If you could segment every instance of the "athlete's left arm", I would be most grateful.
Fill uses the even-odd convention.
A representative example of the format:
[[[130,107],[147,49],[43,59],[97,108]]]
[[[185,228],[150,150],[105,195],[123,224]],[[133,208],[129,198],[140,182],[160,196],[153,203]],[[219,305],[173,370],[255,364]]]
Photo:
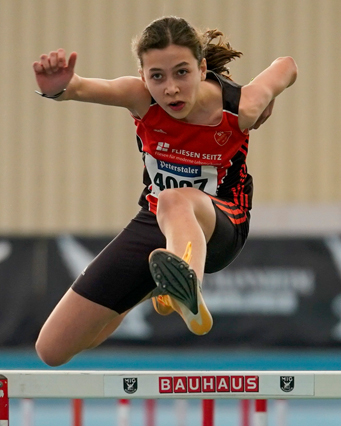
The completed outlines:
[[[266,69],[256,77],[248,84],[242,87],[238,119],[240,130],[255,128],[257,122],[268,106],[270,108],[269,113],[271,114],[274,99],[287,88],[291,86],[295,82],[297,75],[297,66],[292,57],[282,57],[277,59]]]
[[[250,130],[257,129],[263,124],[267,121],[267,120],[272,114],[273,109],[274,105],[275,99],[272,99],[272,100],[261,114],[257,120],[249,129]]]

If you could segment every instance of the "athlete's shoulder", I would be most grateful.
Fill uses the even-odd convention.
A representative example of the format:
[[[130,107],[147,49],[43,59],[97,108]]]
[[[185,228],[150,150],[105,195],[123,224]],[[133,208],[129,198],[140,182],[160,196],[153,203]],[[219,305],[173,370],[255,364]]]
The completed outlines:
[[[147,89],[141,78],[133,76],[123,76],[111,81],[112,85],[115,90],[125,92],[128,97],[136,98],[137,97],[150,97],[149,91]]]
[[[151,96],[141,78],[132,76],[125,76],[114,80],[113,85],[115,84],[115,88],[120,95],[120,97],[124,100],[121,105],[129,109],[133,116],[138,117],[143,117],[146,113],[150,105]]]

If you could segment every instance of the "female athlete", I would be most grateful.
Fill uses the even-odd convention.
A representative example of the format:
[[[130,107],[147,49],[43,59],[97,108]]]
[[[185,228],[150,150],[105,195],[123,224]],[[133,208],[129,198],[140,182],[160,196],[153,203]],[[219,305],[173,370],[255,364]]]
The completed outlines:
[[[43,55],[33,65],[41,96],[61,101],[74,100],[124,107],[129,111],[136,126],[137,142],[144,164],[143,180],[145,187],[139,202],[141,209],[122,232],[102,251],[80,275],[55,308],[41,330],[36,345],[37,352],[43,361],[52,366],[61,365],[83,350],[98,346],[114,331],[132,308],[148,298],[152,298],[155,309],[164,316],[174,311],[180,314],[191,332],[202,335],[210,331],[213,322],[202,295],[202,282],[204,274],[218,271],[230,264],[240,252],[248,236],[253,187],[245,162],[248,150],[249,130],[260,126],[271,115],[274,99],[297,79],[297,66],[291,57],[278,58],[248,84],[242,87],[231,81],[227,64],[242,54],[234,50],[219,31],[211,29],[201,34],[184,19],[170,16],[158,19],[152,22],[135,41],[134,48],[140,63],[139,77],[127,76],[111,80],[84,78],[74,73],[77,55],[74,51],[67,61],[65,51],[61,49]]]

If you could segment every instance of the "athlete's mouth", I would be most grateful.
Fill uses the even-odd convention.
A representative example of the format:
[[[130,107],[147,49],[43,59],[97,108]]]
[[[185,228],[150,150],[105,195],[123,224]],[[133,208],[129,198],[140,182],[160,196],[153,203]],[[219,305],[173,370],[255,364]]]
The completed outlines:
[[[171,109],[175,111],[179,111],[185,106],[185,102],[179,101],[175,102],[173,102],[168,104],[168,105]]]

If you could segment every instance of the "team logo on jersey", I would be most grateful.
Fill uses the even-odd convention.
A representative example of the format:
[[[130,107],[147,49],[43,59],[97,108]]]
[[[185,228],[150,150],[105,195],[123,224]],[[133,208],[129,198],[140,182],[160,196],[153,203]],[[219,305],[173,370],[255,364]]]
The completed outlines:
[[[214,138],[215,140],[218,145],[223,146],[227,143],[232,134],[232,131],[217,131],[216,133],[215,131]]]
[[[157,151],[162,151],[167,152],[170,146],[168,143],[164,142],[158,142],[158,144],[156,148]]]
[[[124,391],[129,394],[132,394],[136,392],[138,388],[138,383],[137,378],[123,378],[123,383]]]
[[[294,376],[281,376],[280,379],[280,387],[283,392],[291,392],[294,388],[295,383],[294,378]]]

